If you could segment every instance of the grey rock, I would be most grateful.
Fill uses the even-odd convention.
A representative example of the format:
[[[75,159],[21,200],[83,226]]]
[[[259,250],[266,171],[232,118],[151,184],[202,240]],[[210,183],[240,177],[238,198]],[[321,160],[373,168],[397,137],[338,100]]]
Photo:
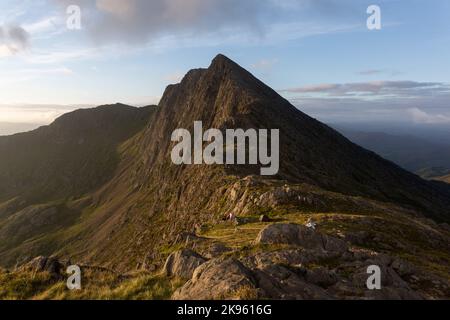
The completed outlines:
[[[269,226],[268,226],[261,231],[255,241],[255,244],[279,244],[296,245],[308,249],[327,251],[337,254],[342,254],[348,250],[346,242],[342,240],[326,235],[321,234],[311,229],[301,225],[295,224],[274,224]]]
[[[202,264],[207,260],[195,252],[188,249],[184,249],[173,253],[168,257],[164,266],[164,273],[169,276],[174,276],[179,277],[185,279],[190,279],[193,274],[195,269]]]
[[[194,272],[192,279],[174,293],[171,299],[178,300],[197,300],[226,299],[233,298],[235,293],[242,289],[256,289],[256,282],[252,272],[236,259],[217,258],[209,261],[199,266]]]
[[[306,281],[324,288],[330,287],[338,282],[338,277],[335,272],[329,270],[323,267],[319,267],[311,270],[307,270],[306,277]]]
[[[19,271],[35,272],[36,273],[43,272],[47,272],[53,277],[58,277],[65,271],[64,269],[65,265],[56,259],[51,257],[39,256],[27,263],[18,268]]]
[[[306,282],[304,278],[304,271],[300,268],[294,269],[279,265],[272,265],[260,270],[255,270],[255,276],[262,291],[265,297],[273,299],[301,300],[308,299],[308,300],[315,299],[331,299],[331,296],[323,289],[318,286]]]

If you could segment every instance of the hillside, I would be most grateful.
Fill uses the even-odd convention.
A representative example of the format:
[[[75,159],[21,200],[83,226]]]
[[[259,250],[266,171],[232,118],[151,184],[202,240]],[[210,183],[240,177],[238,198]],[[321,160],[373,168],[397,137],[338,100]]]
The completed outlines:
[[[42,202],[70,196],[79,196],[98,187],[110,178],[115,166],[119,160],[116,153],[117,146],[138,132],[149,120],[153,109],[150,107],[139,109],[123,105],[117,104],[109,106],[104,106],[93,109],[84,109],[63,115],[51,124],[29,132],[0,137],[0,200],[18,196],[31,202],[36,201]]]
[[[434,143],[425,139],[413,136],[388,134],[380,132],[364,132],[338,127],[338,130],[353,142],[367,149],[375,152],[381,156],[397,164],[405,169],[415,173],[424,178],[429,178],[438,175],[439,172],[431,172],[437,169],[450,171],[450,145]]]
[[[200,251],[199,265],[210,259],[204,266],[205,277],[197,285],[191,280],[172,297],[206,298],[204,290],[225,279],[207,278],[229,268],[248,280],[245,289],[251,299],[259,287],[264,297],[306,298],[299,291],[306,280],[320,297],[335,297],[345,292],[344,283],[350,274],[339,266],[349,263],[348,269],[358,270],[372,258],[390,268],[398,258],[408,259],[433,276],[427,277],[425,272],[412,272],[424,281],[410,287],[406,278],[390,284],[399,295],[399,285],[404,285],[403,298],[416,297],[416,291],[427,297],[441,297],[447,294],[449,235],[447,225],[438,223],[450,221],[450,186],[424,180],[392,163],[354,144],[334,130],[301,112],[275,92],[225,56],[218,55],[209,68],[190,71],[179,84],[167,88],[157,108],[140,110],[122,106],[81,111],[63,116],[50,126],[27,134],[0,139],[0,146],[9,155],[1,160],[0,172],[4,177],[0,190],[0,262],[5,268],[19,265],[39,255],[54,256],[86,265],[102,266],[124,274],[137,270],[146,273],[144,282],[151,281],[169,255],[184,247]],[[280,172],[276,177],[258,178],[259,166],[175,165],[170,160],[172,131],[181,127],[192,131],[194,121],[202,120],[204,128],[275,128],[280,129]],[[336,280],[325,286],[300,278],[287,293],[260,287],[264,279],[279,286],[283,272],[299,273],[299,265],[311,271],[319,266],[337,274]],[[306,242],[293,239],[287,242],[275,239],[264,240],[259,233],[276,222],[304,225],[308,218],[317,219],[321,233],[311,233],[300,227],[281,227],[294,232],[307,234]],[[238,216],[238,226],[222,223],[222,217],[232,211]],[[331,242],[333,247],[319,248],[317,243]],[[437,281],[438,287],[425,287],[426,281]],[[5,286],[18,279],[2,277]],[[60,294],[61,285],[51,281],[42,287],[57,285]],[[431,250],[436,255],[431,259],[420,259],[430,254]],[[347,294],[348,298],[361,295],[357,291]],[[263,213],[269,220],[257,221]],[[302,247],[312,251],[305,257]],[[339,286],[327,292],[324,287]],[[165,277],[164,283],[175,290]]]

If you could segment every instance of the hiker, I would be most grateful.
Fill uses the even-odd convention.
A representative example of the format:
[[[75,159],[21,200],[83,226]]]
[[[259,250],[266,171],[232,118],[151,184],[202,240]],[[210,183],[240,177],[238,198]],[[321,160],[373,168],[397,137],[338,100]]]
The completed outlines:
[[[317,223],[316,223],[311,219],[313,218],[309,218],[305,226],[308,228],[313,229],[311,230],[315,230],[317,225]]]
[[[229,212],[228,219],[228,220],[234,222],[236,220],[236,216],[232,211],[230,214]]]

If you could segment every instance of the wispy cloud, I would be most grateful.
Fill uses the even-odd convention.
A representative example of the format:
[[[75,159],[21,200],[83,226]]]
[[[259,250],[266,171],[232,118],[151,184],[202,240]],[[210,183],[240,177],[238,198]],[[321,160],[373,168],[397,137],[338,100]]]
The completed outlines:
[[[0,105],[0,122],[17,123],[42,124],[48,124],[55,120],[58,117],[65,113],[78,109],[74,106],[54,105]]]
[[[260,59],[260,60],[250,66],[254,69],[265,71],[272,69],[278,62],[278,59]]]
[[[408,112],[411,116],[414,122],[418,123],[427,124],[450,124],[450,114],[446,115],[442,114],[430,114],[418,108],[411,108],[407,110],[409,111]]]
[[[340,84],[327,83],[310,86],[305,86],[281,90],[281,92],[288,93],[311,94],[319,93],[329,97],[367,96],[372,98],[377,96],[381,97],[388,96],[417,96],[430,95],[444,93],[450,93],[450,84],[439,82],[420,82],[407,80],[405,81],[376,81],[352,83]]]
[[[366,76],[370,76],[381,75],[385,74],[391,76],[396,76],[404,74],[405,73],[396,70],[386,69],[369,69],[365,70],[362,70],[356,73],[357,75]]]
[[[301,110],[324,121],[391,121],[427,123],[449,123],[450,116],[448,112],[450,97],[450,84],[439,82],[422,82],[406,80],[404,81],[376,81],[340,84],[336,83],[328,83],[292,88],[279,91],[288,99]],[[425,106],[419,108],[413,106]]]

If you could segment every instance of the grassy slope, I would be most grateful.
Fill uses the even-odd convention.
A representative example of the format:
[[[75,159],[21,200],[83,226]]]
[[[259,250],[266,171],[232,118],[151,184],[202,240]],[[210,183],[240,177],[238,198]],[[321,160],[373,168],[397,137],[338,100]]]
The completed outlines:
[[[407,260],[422,270],[450,281],[448,267],[450,263],[450,253],[447,248],[434,241],[437,237],[450,237],[450,233],[429,220],[412,216],[402,209],[386,203],[370,202],[371,208],[359,210],[357,207],[339,212],[314,212],[288,206],[266,211],[275,222],[289,222],[303,224],[311,217],[318,223],[318,231],[338,237],[344,237],[349,234],[364,232],[374,235],[375,239],[360,246],[353,246],[384,253]],[[176,288],[184,283],[179,279],[167,278],[158,272],[152,273],[143,272],[120,274],[104,269],[83,268],[83,291],[68,291],[63,280],[53,280],[46,274],[10,273],[0,272],[0,299],[168,299]],[[233,249],[225,254],[241,258],[260,252],[279,250],[282,246],[255,246],[253,242],[261,230],[270,223],[260,223],[258,219],[260,212],[255,211],[240,217],[243,224],[237,226],[228,222],[204,225],[198,235],[206,239],[195,248],[199,252],[214,243],[221,244]],[[165,257],[184,246],[182,243],[160,248],[160,253]],[[336,267],[337,261],[323,261],[317,265],[305,267],[312,268],[322,265],[328,267]],[[423,292],[430,290],[428,283],[417,283],[416,289]],[[338,272],[344,274],[352,272],[341,267]]]

